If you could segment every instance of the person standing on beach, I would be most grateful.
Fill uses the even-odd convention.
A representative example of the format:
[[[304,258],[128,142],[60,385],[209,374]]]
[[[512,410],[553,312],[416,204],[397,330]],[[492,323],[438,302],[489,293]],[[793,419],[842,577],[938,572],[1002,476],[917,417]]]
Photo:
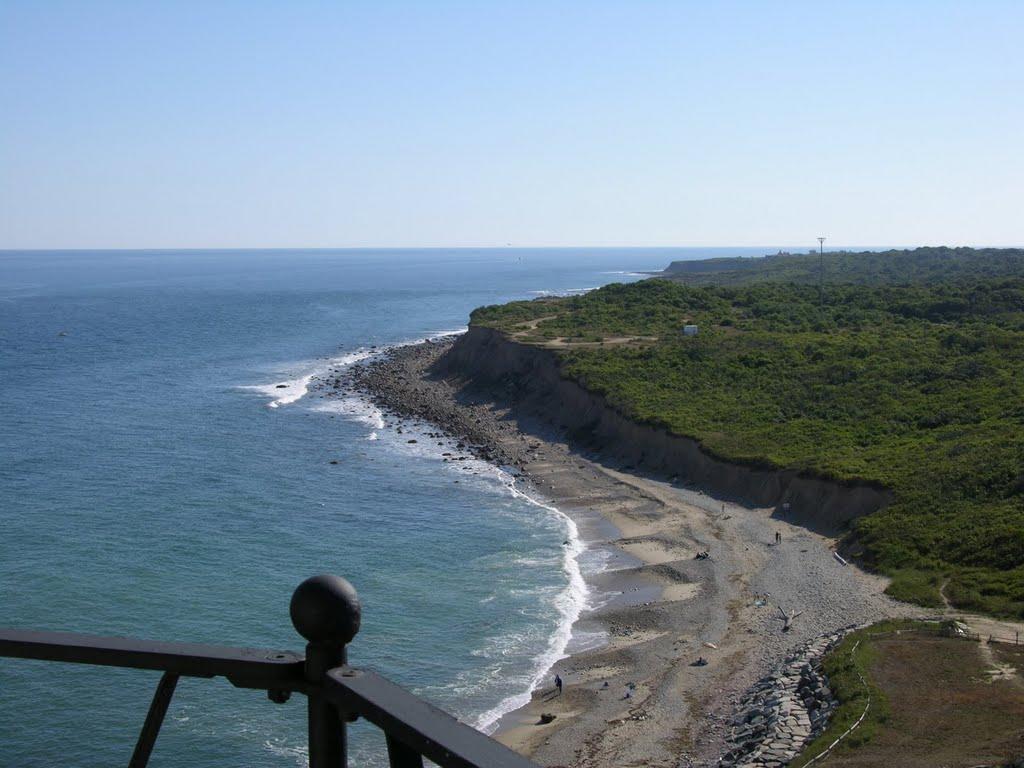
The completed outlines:
[[[780,545],[781,541],[781,533],[777,531],[775,533],[775,543]]]
[[[560,675],[556,674],[554,680],[555,686],[557,690],[559,695],[561,695],[563,690],[563,683],[562,679]]]

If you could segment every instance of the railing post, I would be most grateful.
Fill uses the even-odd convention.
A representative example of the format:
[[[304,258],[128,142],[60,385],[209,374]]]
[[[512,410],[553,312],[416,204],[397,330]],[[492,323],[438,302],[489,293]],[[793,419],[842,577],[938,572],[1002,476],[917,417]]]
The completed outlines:
[[[139,735],[134,752],[129,762],[129,768],[146,768],[178,681],[178,675],[166,671],[162,676],[153,697],[142,729]]]
[[[290,614],[295,629],[308,641],[304,673],[307,681],[318,686],[323,684],[330,669],[346,663],[346,646],[360,629],[361,608],[357,593],[349,582],[337,576],[323,574],[308,579],[298,586],[291,599]],[[309,768],[344,768],[347,762],[345,717],[315,688],[308,695]]]

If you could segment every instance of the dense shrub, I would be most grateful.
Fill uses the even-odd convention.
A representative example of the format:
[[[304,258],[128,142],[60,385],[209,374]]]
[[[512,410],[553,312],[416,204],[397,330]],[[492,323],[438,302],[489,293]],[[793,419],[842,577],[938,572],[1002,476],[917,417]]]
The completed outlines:
[[[1024,277],[912,285],[828,285],[822,307],[816,285],[770,282],[733,286],[695,286],[661,280],[610,286],[584,295],[477,309],[470,322],[515,333],[536,325],[529,338],[594,339],[633,338],[625,343],[557,347],[565,374],[604,394],[629,416],[699,440],[708,451],[727,460],[806,470],[834,479],[857,479],[886,485],[897,494],[894,505],[856,522],[847,542],[868,564],[894,576],[893,593],[929,604],[938,603],[937,585],[948,578],[947,596],[961,606],[1024,615]],[[701,326],[697,337],[682,337],[681,325],[692,322]]]

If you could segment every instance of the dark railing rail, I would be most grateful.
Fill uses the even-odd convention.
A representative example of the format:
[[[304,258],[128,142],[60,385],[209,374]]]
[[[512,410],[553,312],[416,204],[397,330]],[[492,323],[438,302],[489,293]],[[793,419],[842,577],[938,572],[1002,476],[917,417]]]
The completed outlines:
[[[347,666],[346,647],[359,630],[361,607],[355,591],[347,581],[336,576],[322,575],[305,580],[293,593],[290,609],[293,626],[307,641],[305,656],[294,652],[165,642],[0,628],[0,656],[163,671],[128,767],[145,768],[180,676],[204,678],[224,677],[236,687],[265,690],[271,701],[284,704],[294,692],[308,697],[309,768],[343,768],[347,763],[346,723],[362,717],[384,731],[390,764],[396,768],[420,768],[424,756],[444,768],[536,768],[532,762],[375,673]]]

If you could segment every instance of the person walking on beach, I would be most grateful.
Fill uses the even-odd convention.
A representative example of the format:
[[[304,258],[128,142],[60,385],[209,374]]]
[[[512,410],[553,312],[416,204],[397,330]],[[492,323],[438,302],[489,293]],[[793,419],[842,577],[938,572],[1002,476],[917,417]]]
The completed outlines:
[[[777,545],[781,543],[781,534],[778,530],[775,533],[775,542]]]
[[[563,690],[563,681],[560,675],[556,674],[554,680],[555,686],[557,690],[559,695],[561,695]]]

